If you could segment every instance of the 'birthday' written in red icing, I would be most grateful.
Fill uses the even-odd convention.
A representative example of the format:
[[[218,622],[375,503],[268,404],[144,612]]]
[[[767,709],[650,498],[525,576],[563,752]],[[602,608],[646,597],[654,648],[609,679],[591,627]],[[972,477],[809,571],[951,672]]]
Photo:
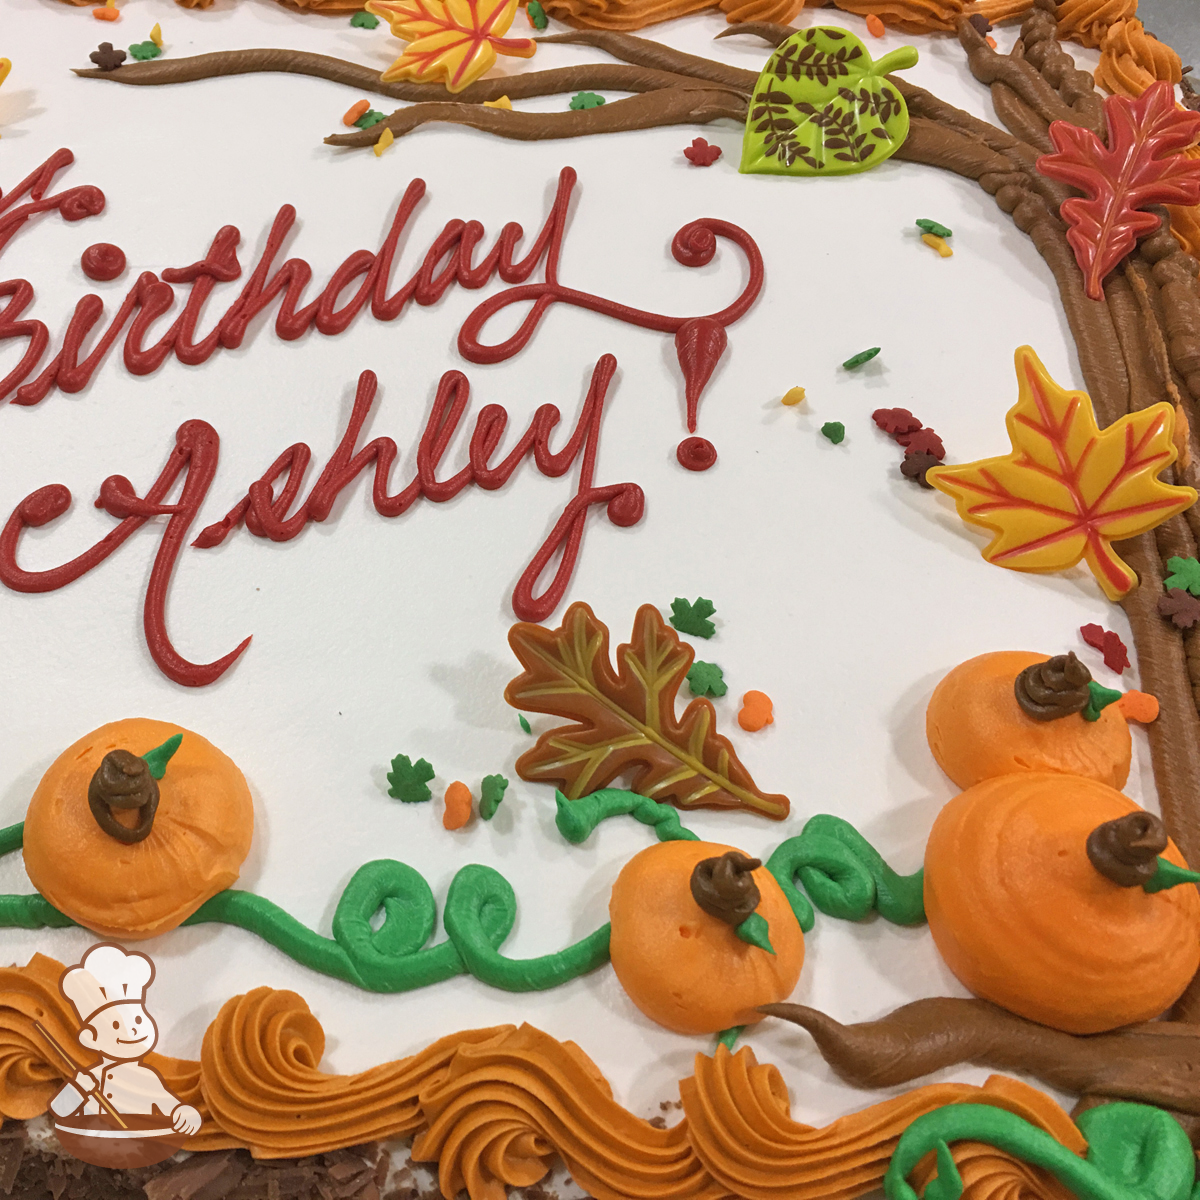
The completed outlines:
[[[0,314],[0,342],[24,338],[27,349],[15,367],[0,379],[0,399],[21,405],[37,405],[55,389],[74,394],[85,388],[123,333],[123,361],[133,375],[153,374],[173,354],[181,363],[198,366],[219,350],[241,347],[253,320],[278,302],[274,328],[281,340],[297,340],[312,328],[327,336],[342,333],[367,306],[377,321],[397,320],[410,302],[433,306],[453,284],[475,291],[497,276],[511,287],[480,304],[462,323],[457,349],[469,362],[494,363],[508,359],[524,347],[555,302],[577,306],[632,325],[675,334],[689,396],[689,425],[694,427],[694,393],[716,363],[696,359],[697,330],[723,349],[722,330],[750,309],[762,285],[762,260],[756,244],[740,227],[715,219],[698,219],[679,229],[672,242],[672,254],[683,266],[703,266],[712,260],[719,237],[734,243],[746,256],[750,276],[741,293],[726,308],[707,316],[686,318],[646,312],[559,283],[558,270],[576,172],[564,167],[549,214],[525,256],[516,257],[524,230],[516,221],[505,224],[490,251],[478,253],[485,232],[480,221],[447,221],[410,280],[390,293],[392,271],[402,237],[424,195],[425,182],[414,179],[404,192],[379,250],[351,252],[315,298],[303,302],[314,272],[305,260],[291,257],[276,268],[275,262],[298,217],[292,205],[280,207],[258,261],[233,302],[205,336],[197,339],[197,329],[214,286],[241,278],[240,232],[230,224],[217,231],[204,257],[187,266],[139,274],[108,324],[98,332],[106,311],[101,297],[91,293],[79,299],[57,352],[48,356],[50,336],[45,322],[23,316],[36,296],[28,280],[0,281],[0,297],[9,297]],[[74,160],[70,150],[60,150],[0,200],[0,249],[31,218],[56,209],[69,222],[98,214],[105,206],[104,194],[90,184],[46,196],[55,175]],[[532,304],[516,334],[496,345],[482,341],[486,325],[500,310],[524,301]],[[175,307],[174,285],[187,286],[187,296],[176,318],[159,340],[146,344],[151,327]],[[525,283],[540,266],[543,280]]]

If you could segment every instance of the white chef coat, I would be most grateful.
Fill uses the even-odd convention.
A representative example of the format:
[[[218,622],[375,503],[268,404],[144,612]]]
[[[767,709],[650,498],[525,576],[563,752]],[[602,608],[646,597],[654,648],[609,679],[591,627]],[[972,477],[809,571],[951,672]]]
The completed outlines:
[[[168,1117],[181,1102],[169,1092],[156,1071],[135,1061],[112,1063],[107,1061],[100,1067],[91,1068],[91,1074],[100,1078],[100,1090],[105,1099],[116,1112],[124,1114],[152,1115],[156,1107],[164,1117]],[[93,1096],[85,1097],[73,1081],[67,1083],[51,1102],[51,1110],[58,1117],[96,1115],[102,1111],[100,1104]]]

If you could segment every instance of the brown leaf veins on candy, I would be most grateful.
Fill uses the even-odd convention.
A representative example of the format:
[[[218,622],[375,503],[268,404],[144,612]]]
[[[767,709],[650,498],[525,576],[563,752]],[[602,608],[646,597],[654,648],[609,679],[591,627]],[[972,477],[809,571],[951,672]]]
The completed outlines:
[[[640,794],[684,808],[743,808],[780,821],[791,808],[787,797],[760,791],[727,739],[716,732],[716,713],[709,699],[694,698],[676,718],[675,700],[694,658],[694,651],[664,622],[655,606],[643,605],[636,614],[632,639],[617,648],[615,671],[609,655],[609,631],[582,601],[570,605],[558,630],[521,622],[510,629],[509,643],[525,670],[505,689],[505,698],[514,708],[574,719],[578,723],[548,730],[517,762],[518,775],[529,781],[555,783],[571,800],[604,787],[629,771],[629,787]]]

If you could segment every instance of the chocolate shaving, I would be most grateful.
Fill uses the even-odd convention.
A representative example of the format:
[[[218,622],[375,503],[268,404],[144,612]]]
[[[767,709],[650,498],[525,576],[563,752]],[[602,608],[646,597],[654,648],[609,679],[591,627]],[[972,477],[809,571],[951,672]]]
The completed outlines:
[[[1071,652],[1027,667],[1016,677],[1014,691],[1019,706],[1025,714],[1038,721],[1047,721],[1064,718],[1082,711],[1090,701],[1089,684],[1092,678],[1089,669]]]
[[[1086,842],[1087,856],[1096,870],[1119,886],[1126,888],[1143,885],[1154,876],[1158,868],[1158,856],[1166,850],[1168,842],[1167,832],[1161,820],[1152,813],[1140,811],[1101,824],[1092,831]]]
[[[762,898],[751,873],[762,866],[761,860],[749,857],[738,851],[729,851],[722,855],[702,860],[695,865],[690,878],[691,893],[698,906],[706,913],[733,926],[741,925],[757,908]]]
[[[857,1088],[878,1089],[897,1086],[947,1067],[967,1063],[992,1069],[1025,1073],[1064,1092],[1123,1098],[1200,1115],[1200,1091],[1194,1082],[1200,1075],[1200,1026],[1169,1022],[1151,1022],[1104,1035],[1076,1036],[1035,1024],[980,1000],[932,998],[908,1004],[877,1021],[844,1026],[816,1009],[790,1004],[765,1005],[758,1011],[796,1023],[810,1033],[823,1057],[839,1077]]]
[[[107,753],[93,775],[88,787],[88,803],[93,816],[103,831],[120,842],[131,844],[144,840],[151,832],[160,797],[158,784],[144,759],[124,749],[117,749]],[[131,826],[119,821],[112,810],[129,811],[140,810],[137,822]]]

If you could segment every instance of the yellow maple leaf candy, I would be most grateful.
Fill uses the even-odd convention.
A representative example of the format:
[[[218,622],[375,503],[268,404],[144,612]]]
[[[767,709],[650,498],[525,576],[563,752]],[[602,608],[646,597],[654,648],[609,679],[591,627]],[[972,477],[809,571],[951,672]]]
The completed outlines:
[[[442,81],[450,92],[457,93],[485,74],[494,64],[498,54],[529,58],[536,52],[536,42],[528,38],[504,38],[517,10],[518,0],[367,0],[366,10],[387,20],[394,35],[410,44],[380,77],[385,82],[409,79],[419,82]]]
[[[964,522],[991,530],[994,536],[982,552],[986,561],[1012,569],[1034,572],[1058,572],[1085,561],[1109,599],[1118,601],[1137,585],[1137,576],[1113,549],[1112,543],[1144,533],[1193,504],[1198,496],[1192,488],[1165,483],[1157,476],[1176,459],[1173,407],[1164,401],[1123,417],[1100,431],[1088,394],[1059,387],[1030,347],[1024,345],[1014,353],[1020,397],[1005,419],[1012,450],[1006,455],[960,465],[933,467],[927,473],[928,482],[953,499]]]

